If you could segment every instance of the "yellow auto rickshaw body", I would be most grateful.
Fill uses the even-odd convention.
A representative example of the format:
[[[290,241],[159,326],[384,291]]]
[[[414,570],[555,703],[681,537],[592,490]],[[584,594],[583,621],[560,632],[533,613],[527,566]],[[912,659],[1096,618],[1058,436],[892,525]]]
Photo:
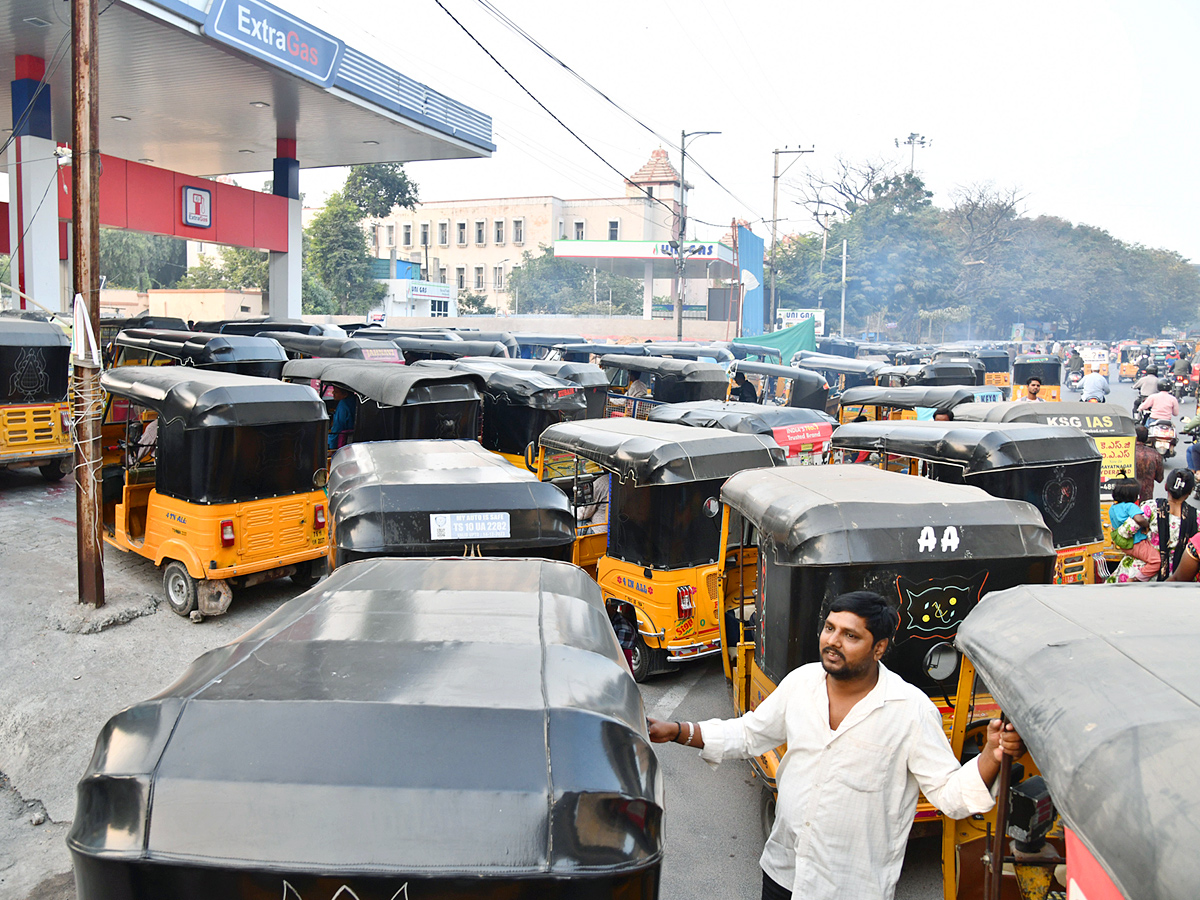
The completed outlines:
[[[164,566],[164,586],[169,604],[177,614],[218,615],[228,610],[233,588],[288,575],[298,582],[312,582],[323,568],[328,544],[324,482],[328,419],[324,405],[310,386],[183,366],[151,367],[126,366],[107,370],[101,384],[110,396],[103,433],[106,446],[102,496],[105,543]]]
[[[1027,397],[1027,382],[1036,376],[1041,382],[1041,387],[1038,395],[1040,399],[1047,401],[1060,401],[1062,397],[1062,363],[1060,358],[1053,354],[1023,354],[1015,358],[1012,371],[1012,400],[1021,400]]]
[[[73,446],[70,430],[69,383],[69,339],[59,327],[43,319],[3,314],[0,318],[0,468],[39,467],[46,480],[59,481],[70,469]]]

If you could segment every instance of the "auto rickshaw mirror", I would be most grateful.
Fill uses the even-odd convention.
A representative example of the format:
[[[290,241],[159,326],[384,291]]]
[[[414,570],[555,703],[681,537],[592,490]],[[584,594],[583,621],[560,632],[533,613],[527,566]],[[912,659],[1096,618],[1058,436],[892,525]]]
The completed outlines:
[[[720,513],[721,505],[718,499],[714,497],[709,497],[704,501],[703,508],[704,514],[709,518],[714,518]]]
[[[958,662],[958,653],[952,644],[943,641],[934,645],[925,656],[924,665],[927,675],[932,679],[942,683],[952,677],[957,668]]]
[[[526,445],[524,452],[524,459],[526,467],[532,472],[537,472],[537,445],[532,441]]]
[[[313,485],[315,489],[323,489],[327,485],[328,479],[328,470],[323,468],[316,471],[313,476]]]

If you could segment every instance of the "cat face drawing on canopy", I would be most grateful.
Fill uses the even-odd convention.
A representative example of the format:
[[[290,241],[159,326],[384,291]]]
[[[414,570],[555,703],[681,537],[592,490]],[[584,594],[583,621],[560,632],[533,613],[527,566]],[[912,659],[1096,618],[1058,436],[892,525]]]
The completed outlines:
[[[900,627],[902,635],[897,642],[912,639],[932,639],[951,640],[955,636],[958,626],[966,615],[978,602],[988,575],[987,571],[968,576],[955,576],[917,581],[901,576],[896,579],[901,608]]]

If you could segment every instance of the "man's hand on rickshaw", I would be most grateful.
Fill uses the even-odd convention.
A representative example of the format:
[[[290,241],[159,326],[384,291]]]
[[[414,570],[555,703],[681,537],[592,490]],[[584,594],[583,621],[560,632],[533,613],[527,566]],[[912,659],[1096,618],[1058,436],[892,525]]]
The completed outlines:
[[[987,732],[987,741],[985,752],[990,751],[997,762],[1002,761],[1003,756],[1007,755],[1015,759],[1024,755],[1026,751],[1023,741],[1011,723],[1003,723],[997,719],[989,722]]]

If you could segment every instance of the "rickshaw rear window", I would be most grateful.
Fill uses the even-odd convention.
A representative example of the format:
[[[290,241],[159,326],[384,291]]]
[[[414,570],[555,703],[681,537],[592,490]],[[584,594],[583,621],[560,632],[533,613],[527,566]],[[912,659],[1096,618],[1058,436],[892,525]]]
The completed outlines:
[[[480,400],[421,404],[407,404],[402,407],[380,406],[373,402],[359,403],[354,433],[354,441],[429,439],[453,439],[474,440],[478,439]]]
[[[1073,546],[1103,540],[1103,533],[1099,516],[1099,477],[1100,461],[1063,467],[1026,467],[979,474],[968,478],[965,483],[981,488],[993,496],[1028,501],[1039,509],[1057,547]]]
[[[722,481],[718,480],[640,487],[624,484],[614,477],[612,485],[610,515],[608,554],[633,564],[662,569],[674,569],[706,564],[718,558],[720,546],[721,516],[707,517],[702,509],[706,498],[719,497]]]
[[[485,410],[482,443],[487,449],[510,454],[523,454],[529,443],[537,442],[543,431],[551,425],[580,418],[582,411],[578,410],[564,411],[539,409],[488,402]]]
[[[224,503],[312,492],[314,474],[326,464],[326,421],[247,427],[226,426],[185,431],[179,423],[165,426],[160,434],[156,486],[160,493],[200,503]]]
[[[0,349],[0,370],[4,375],[0,380],[0,404],[9,405],[60,402],[66,400],[68,387],[68,365],[69,347],[45,346],[17,347],[3,345]]]

